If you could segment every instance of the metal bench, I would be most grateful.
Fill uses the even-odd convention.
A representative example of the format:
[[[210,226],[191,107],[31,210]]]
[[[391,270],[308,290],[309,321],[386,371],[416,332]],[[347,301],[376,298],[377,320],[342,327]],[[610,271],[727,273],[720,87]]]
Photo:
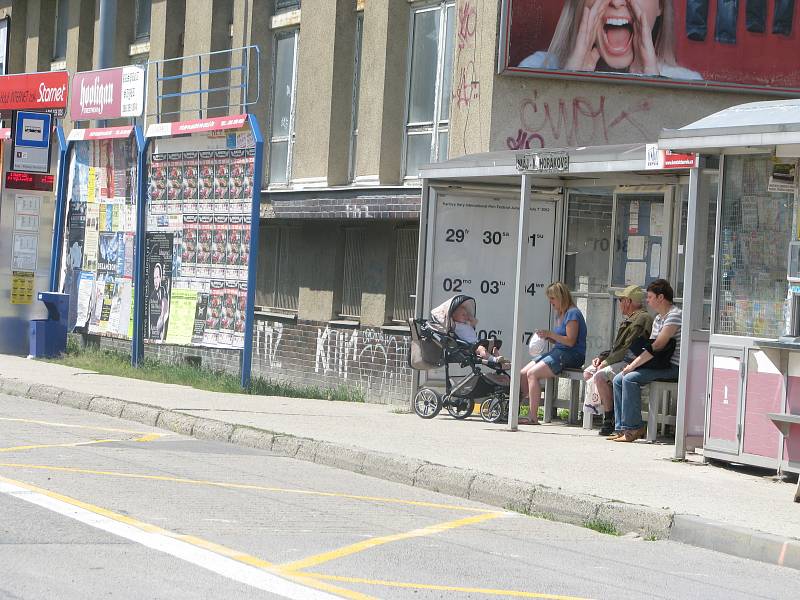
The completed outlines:
[[[768,413],[767,416],[781,432],[785,438],[789,437],[792,424],[793,425],[800,425],[800,415],[781,413]],[[800,502],[800,476],[798,476],[798,483],[794,498],[794,502]]]
[[[578,424],[578,414],[581,408],[584,381],[583,376],[583,369],[568,369],[563,369],[556,379],[548,379],[545,384],[544,415],[544,423],[552,422],[553,408],[569,408],[569,415],[568,424],[573,425]],[[568,401],[561,401],[555,392],[555,383],[557,379],[566,379],[570,381],[570,395]]]

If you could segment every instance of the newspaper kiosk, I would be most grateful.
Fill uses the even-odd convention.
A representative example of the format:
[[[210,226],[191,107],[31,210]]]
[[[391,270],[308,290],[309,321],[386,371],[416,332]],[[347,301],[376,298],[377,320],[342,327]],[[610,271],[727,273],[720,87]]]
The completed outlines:
[[[728,108],[677,130],[663,131],[658,143],[661,148],[702,153],[719,161],[721,182],[714,225],[714,253],[709,342],[702,357],[704,385],[686,398],[687,403],[705,402],[704,457],[800,473],[800,259],[800,204],[797,191],[797,162],[800,155],[800,100],[780,100],[745,104]],[[686,286],[697,294],[709,279],[703,264],[703,249],[693,247],[693,235],[701,224],[689,220],[686,259]],[[690,215],[703,215],[702,186],[689,195]]]
[[[55,133],[55,119],[64,116],[67,102],[68,75],[65,71],[0,76],[0,116],[10,128],[0,130],[0,153],[2,157],[2,175],[0,185],[0,352],[27,356],[29,349],[29,328],[31,320],[48,316],[44,305],[36,301],[40,292],[50,291],[51,256],[55,253],[51,243],[55,210],[54,182],[56,170],[62,162],[65,141]]]
[[[506,151],[467,156],[425,167],[420,174],[423,179],[423,209],[421,215],[416,315],[428,317],[429,310],[457,292],[476,297],[480,335],[504,339],[503,354],[513,358],[510,427],[516,429],[519,391],[518,372],[528,359],[527,342],[534,328],[547,328],[551,321],[550,308],[543,290],[549,283],[562,278],[575,293],[576,300],[586,317],[589,330],[587,358],[608,347],[616,326],[617,310],[609,291],[635,283],[644,287],[658,277],[679,281],[683,268],[682,254],[690,173],[698,171],[697,156],[679,156],[659,151],[656,145],[636,144],[520,152]],[[697,414],[695,428],[702,431],[702,406],[693,408]],[[434,385],[437,373],[419,374]]]

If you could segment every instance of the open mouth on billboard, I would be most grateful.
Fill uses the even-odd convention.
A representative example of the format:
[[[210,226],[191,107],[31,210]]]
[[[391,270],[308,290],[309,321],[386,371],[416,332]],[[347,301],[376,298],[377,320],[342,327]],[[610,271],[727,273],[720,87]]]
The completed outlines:
[[[632,43],[633,33],[633,28],[629,20],[622,18],[608,18],[603,28],[603,33],[606,47],[610,54],[615,55],[621,55],[626,53],[629,49]]]

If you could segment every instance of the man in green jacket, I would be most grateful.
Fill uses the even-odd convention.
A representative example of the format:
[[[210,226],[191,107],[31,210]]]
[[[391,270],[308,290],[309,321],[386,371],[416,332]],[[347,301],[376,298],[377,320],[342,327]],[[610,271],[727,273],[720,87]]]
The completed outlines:
[[[603,425],[598,434],[608,436],[614,432],[614,412],[613,391],[611,383],[615,375],[619,373],[625,366],[623,359],[629,347],[634,340],[642,336],[649,336],[652,328],[653,319],[643,307],[645,293],[639,286],[631,285],[622,290],[614,293],[619,300],[619,307],[622,314],[625,318],[619,326],[611,349],[603,352],[592,360],[591,366],[587,367],[584,372],[585,381],[593,380],[603,408]]]

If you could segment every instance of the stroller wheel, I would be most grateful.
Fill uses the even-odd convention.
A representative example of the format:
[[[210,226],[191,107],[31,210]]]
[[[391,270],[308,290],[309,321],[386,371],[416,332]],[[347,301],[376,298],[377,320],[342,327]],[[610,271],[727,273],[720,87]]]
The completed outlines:
[[[457,419],[465,419],[473,413],[474,407],[474,400],[468,398],[452,397],[452,395],[446,403],[446,407],[451,416]]]
[[[424,419],[430,419],[434,417],[441,411],[442,405],[441,397],[433,390],[429,388],[420,388],[414,398],[414,409],[417,415]]]
[[[495,423],[501,421],[504,417],[507,419],[508,408],[507,405],[507,400],[502,397],[496,396],[488,398],[481,403],[480,412],[481,416],[486,422]]]

